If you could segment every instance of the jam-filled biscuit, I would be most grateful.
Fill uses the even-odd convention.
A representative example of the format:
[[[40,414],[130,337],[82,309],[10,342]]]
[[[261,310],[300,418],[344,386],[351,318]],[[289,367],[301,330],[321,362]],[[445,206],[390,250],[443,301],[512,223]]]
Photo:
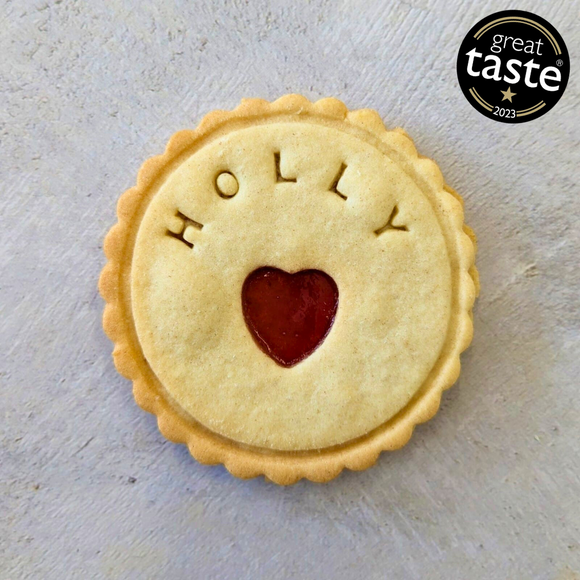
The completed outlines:
[[[174,134],[163,155],[148,160],[140,170],[137,185],[122,196],[118,206],[119,221],[107,235],[105,249],[108,260],[99,285],[106,302],[104,329],[115,343],[114,358],[119,372],[133,380],[135,398],[141,407],[157,415],[161,432],[171,440],[187,444],[193,456],[203,463],[223,463],[232,474],[245,478],[261,475],[285,485],[303,477],[326,482],[345,468],[359,470],[372,466],[381,451],[399,448],[407,442],[415,425],[430,418],[438,408],[442,391],[452,385],[460,371],[459,356],[472,338],[471,308],[478,290],[474,235],[463,223],[462,199],[445,184],[436,163],[419,155],[404,130],[386,130],[376,111],[348,111],[341,101],[327,98],[315,103],[293,94],[272,102],[249,98],[233,111],[215,111],[204,118],[197,129]]]

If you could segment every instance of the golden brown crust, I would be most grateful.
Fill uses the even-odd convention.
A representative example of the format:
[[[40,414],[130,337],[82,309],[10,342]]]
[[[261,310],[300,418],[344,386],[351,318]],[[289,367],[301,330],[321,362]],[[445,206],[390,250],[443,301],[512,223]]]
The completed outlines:
[[[462,198],[444,183],[440,171],[434,162],[418,155],[411,140],[402,129],[388,131],[377,113],[371,110],[349,111],[341,101],[329,98],[312,103],[300,95],[287,95],[272,103],[259,99],[244,99],[234,111],[214,111],[203,118],[197,129],[178,132],[170,140],[163,155],[151,158],[140,169],[136,186],[126,191],[118,201],[118,222],[106,236],[104,247],[108,262],[102,272],[99,287],[106,304],[103,320],[105,332],[115,344],[113,355],[116,367],[122,375],[132,380],[135,399],[143,409],[157,415],[160,432],[171,441],[187,444],[191,453],[199,462],[207,464],[223,464],[234,475],[241,478],[249,478],[261,475],[278,484],[291,484],[302,478],[323,483],[337,476],[345,467],[352,470],[363,470],[374,464],[381,451],[399,449],[409,440],[415,425],[428,420],[437,412],[443,390],[449,388],[457,379],[460,369],[459,355],[470,343],[472,336],[471,307],[480,287],[474,261],[476,240],[473,231],[463,224]],[[212,432],[178,409],[156,377],[142,354],[134,326],[131,310],[130,277],[133,248],[137,228],[148,202],[150,192],[186,151],[200,144],[211,134],[239,121],[291,115],[303,117],[333,119],[357,128],[370,142],[378,142],[395,153],[401,163],[416,181],[435,189],[441,198],[448,194],[445,204],[450,208],[456,228],[456,249],[459,265],[457,310],[445,357],[436,365],[425,386],[400,413],[379,428],[358,439],[332,448],[305,452],[273,451],[242,445]]]

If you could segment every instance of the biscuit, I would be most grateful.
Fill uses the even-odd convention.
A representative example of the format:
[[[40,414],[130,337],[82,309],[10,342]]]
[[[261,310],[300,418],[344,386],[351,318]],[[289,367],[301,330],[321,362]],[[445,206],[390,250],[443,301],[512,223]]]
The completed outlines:
[[[417,154],[411,138],[401,129],[387,130],[376,112],[369,110],[350,111],[336,98],[312,103],[299,95],[288,95],[272,103],[257,99],[245,99],[235,110],[210,112],[195,129],[174,134],[163,155],[146,161],[135,185],[118,200],[118,220],[105,239],[107,261],[99,285],[105,301],[104,329],[115,345],[113,356],[119,373],[133,381],[136,402],[157,417],[160,431],[171,441],[187,444],[192,455],[203,464],[223,464],[235,477],[247,478],[261,475],[278,484],[289,484],[303,478],[321,482],[334,478],[345,468],[360,470],[373,465],[381,451],[401,448],[409,439],[415,426],[436,414],[442,393],[456,381],[460,371],[459,356],[473,338],[471,310],[480,286],[474,264],[475,235],[463,222],[463,204],[459,195],[445,184],[436,163]]]

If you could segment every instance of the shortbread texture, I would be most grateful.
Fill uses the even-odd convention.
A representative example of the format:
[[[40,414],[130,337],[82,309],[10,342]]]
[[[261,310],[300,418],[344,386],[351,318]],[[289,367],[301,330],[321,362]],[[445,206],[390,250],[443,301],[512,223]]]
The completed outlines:
[[[446,338],[452,304],[451,266],[443,231],[448,228],[443,215],[398,164],[370,144],[335,127],[300,121],[267,123],[235,130],[215,139],[190,155],[170,174],[151,201],[139,229],[132,272],[133,311],[144,355],[165,388],[181,407],[208,428],[236,441],[263,447],[289,450],[328,447],[362,436],[396,415],[421,387],[440,355]],[[241,310],[241,288],[248,274],[261,266],[273,266],[289,272],[319,268],[333,277],[341,293],[336,320],[328,337],[312,355],[292,369],[283,368],[258,349],[247,328]],[[192,236],[193,248],[166,234],[178,211],[204,225]],[[215,190],[215,177],[221,170],[229,170],[239,181],[240,191],[230,199],[222,199]],[[397,223],[405,224],[408,231],[392,229],[376,235],[397,205]],[[279,151],[282,174],[294,177],[296,182],[277,182],[274,154]],[[346,201],[329,189],[343,163],[347,166],[338,186]]]
[[[206,116],[196,131],[183,131],[173,136],[164,155],[145,162],[136,186],[124,194],[119,203],[119,222],[107,236],[105,250],[110,260],[101,277],[101,290],[108,303],[103,325],[116,344],[114,355],[118,370],[133,380],[137,403],[157,415],[161,431],[171,440],[187,443],[192,454],[204,463],[223,462],[233,474],[248,478],[262,473],[273,481],[286,484],[304,477],[327,482],[344,468],[363,469],[373,464],[381,450],[400,448],[410,438],[414,425],[430,418],[437,411],[442,391],[452,385],[460,372],[459,356],[472,338],[471,310],[479,286],[474,265],[475,237],[463,222],[462,199],[445,184],[436,163],[419,155],[403,129],[387,130],[374,110],[348,111],[342,102],[330,98],[313,103],[295,94],[272,102],[249,98],[232,112],[216,111]],[[338,310],[331,330],[319,348],[293,368],[283,368],[258,348],[243,319],[241,293],[246,276],[260,267],[274,267],[292,273],[315,268],[331,276],[339,288]]]

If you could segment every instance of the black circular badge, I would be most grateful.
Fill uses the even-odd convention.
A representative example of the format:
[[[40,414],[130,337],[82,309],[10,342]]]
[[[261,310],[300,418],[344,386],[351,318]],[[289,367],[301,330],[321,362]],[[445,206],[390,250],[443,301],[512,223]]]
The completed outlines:
[[[469,32],[461,44],[457,61],[457,72],[459,83],[464,94],[473,107],[488,118],[505,123],[521,123],[533,120],[543,115],[556,105],[564,92],[569,78],[569,55],[562,37],[552,25],[541,17],[524,11],[510,10],[492,14],[478,22]]]

